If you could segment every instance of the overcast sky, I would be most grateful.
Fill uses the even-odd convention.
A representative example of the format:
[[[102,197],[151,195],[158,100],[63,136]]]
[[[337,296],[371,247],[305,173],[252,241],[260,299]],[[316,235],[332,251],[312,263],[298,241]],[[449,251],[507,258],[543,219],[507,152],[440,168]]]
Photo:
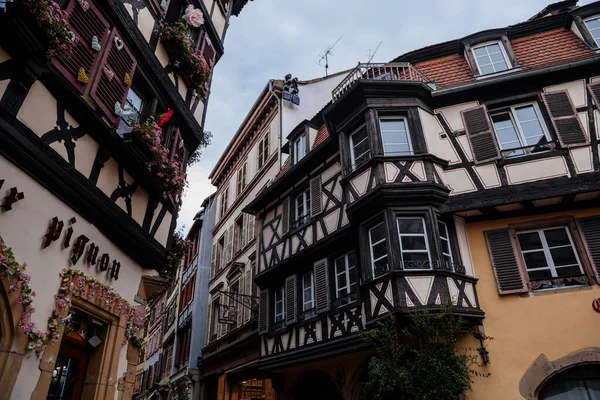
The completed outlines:
[[[399,0],[255,0],[247,3],[239,17],[231,18],[225,41],[225,53],[215,68],[205,126],[213,135],[212,144],[203,151],[202,159],[188,171],[189,184],[177,224],[187,231],[204,198],[215,191],[207,177],[269,78],[282,78],[288,72],[302,80],[324,76],[324,68],[316,63],[324,49],[341,37],[329,61],[330,73],[353,67],[360,61],[367,62],[370,52],[382,43],[373,60],[377,62],[389,61],[401,54],[430,45],[462,37],[481,30],[502,27],[524,21],[538,12],[554,0],[423,0],[419,1]],[[593,0],[580,0],[579,5],[589,4]]]

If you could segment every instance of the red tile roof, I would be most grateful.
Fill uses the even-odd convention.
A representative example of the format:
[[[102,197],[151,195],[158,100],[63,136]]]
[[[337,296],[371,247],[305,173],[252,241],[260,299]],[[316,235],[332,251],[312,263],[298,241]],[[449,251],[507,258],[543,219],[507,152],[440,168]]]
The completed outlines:
[[[317,134],[313,145],[313,149],[315,148],[323,142],[329,137],[329,134],[326,125],[322,125]]]
[[[560,28],[513,40],[511,43],[516,58],[524,70],[540,68],[555,64],[559,64],[589,57],[597,54],[592,50],[579,38],[572,31]]]
[[[559,28],[533,35],[512,40],[511,44],[517,60],[523,70],[528,70],[546,67],[550,65],[560,64],[593,56],[597,54],[571,31],[563,28]],[[438,89],[442,89],[462,85],[476,80],[463,54],[455,54],[414,64],[418,69],[435,82]]]

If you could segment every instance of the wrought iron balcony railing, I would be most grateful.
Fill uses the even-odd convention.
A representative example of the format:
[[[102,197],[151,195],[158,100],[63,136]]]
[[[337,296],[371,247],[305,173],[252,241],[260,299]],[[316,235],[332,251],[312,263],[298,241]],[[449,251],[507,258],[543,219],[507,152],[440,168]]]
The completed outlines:
[[[359,63],[357,67],[350,72],[332,92],[332,96],[334,101],[338,99],[359,80],[374,80],[397,81],[413,81],[422,82],[428,84],[433,82],[411,64],[406,62],[399,62],[397,63]]]

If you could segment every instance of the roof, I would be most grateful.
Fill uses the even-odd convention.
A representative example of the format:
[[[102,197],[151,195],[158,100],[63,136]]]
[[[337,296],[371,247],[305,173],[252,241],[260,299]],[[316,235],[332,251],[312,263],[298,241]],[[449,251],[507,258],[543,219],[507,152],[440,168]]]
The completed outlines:
[[[239,16],[244,6],[247,4],[248,0],[233,0],[231,14],[235,16]],[[249,0],[252,1],[254,0]]]

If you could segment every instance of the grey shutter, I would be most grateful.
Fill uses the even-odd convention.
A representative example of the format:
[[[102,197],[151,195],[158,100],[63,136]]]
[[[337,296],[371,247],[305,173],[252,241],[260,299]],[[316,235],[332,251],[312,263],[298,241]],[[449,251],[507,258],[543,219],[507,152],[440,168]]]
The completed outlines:
[[[327,259],[323,259],[314,263],[315,291],[316,309],[317,313],[328,311],[330,302],[329,299],[329,291],[328,270],[328,266]]]
[[[250,267],[245,273],[245,283],[244,294],[247,296],[252,296],[252,270]],[[252,317],[251,313],[251,309],[253,302],[252,297],[244,297],[244,303],[246,307],[244,307],[244,323],[249,321]]]
[[[259,301],[259,319],[258,323],[259,325],[259,334],[264,334],[268,332],[269,300],[269,296],[268,289],[260,290]]]
[[[591,83],[587,85],[588,90],[591,95],[593,98],[594,102],[599,109],[600,107],[600,82],[595,82],[597,83]]]
[[[212,334],[213,324],[213,319],[214,319],[212,314],[213,310],[213,302],[209,302],[207,313],[208,323],[205,324],[205,345],[209,343]]]
[[[284,235],[289,232],[290,218],[290,198],[288,197],[283,201],[282,206],[282,214],[281,227],[282,235]]]
[[[485,105],[481,105],[461,112],[461,115],[469,142],[471,146],[475,163],[482,163],[500,158],[500,152],[496,137],[491,126],[490,119]]]
[[[214,276],[215,274],[216,264],[217,246],[216,244],[212,246],[211,264],[210,275],[211,280]]]
[[[285,294],[286,298],[285,302],[286,310],[286,324],[291,324],[296,322],[297,311],[296,290],[297,281],[296,279],[296,275],[293,275],[286,278],[285,283]]]
[[[504,46],[504,48],[511,64],[512,68],[518,67],[518,62],[515,55],[511,45],[510,41],[506,35],[501,36],[501,40]]]
[[[322,194],[321,177],[320,175],[310,180],[310,191],[311,213],[311,217],[314,217],[322,212]]]
[[[488,231],[484,232],[486,239],[489,252],[491,257],[492,265],[496,279],[498,291],[500,295],[515,293],[522,293],[528,291],[528,286],[522,271],[519,266],[508,229],[500,229],[498,230]]]
[[[559,91],[554,91],[541,94],[541,96],[552,121],[555,131],[562,146],[565,147],[587,143],[587,139],[576,110],[572,102],[567,90],[561,90]]]
[[[583,218],[577,219],[578,224],[586,245],[588,253],[593,265],[597,282],[600,282],[600,216],[592,216]]]

